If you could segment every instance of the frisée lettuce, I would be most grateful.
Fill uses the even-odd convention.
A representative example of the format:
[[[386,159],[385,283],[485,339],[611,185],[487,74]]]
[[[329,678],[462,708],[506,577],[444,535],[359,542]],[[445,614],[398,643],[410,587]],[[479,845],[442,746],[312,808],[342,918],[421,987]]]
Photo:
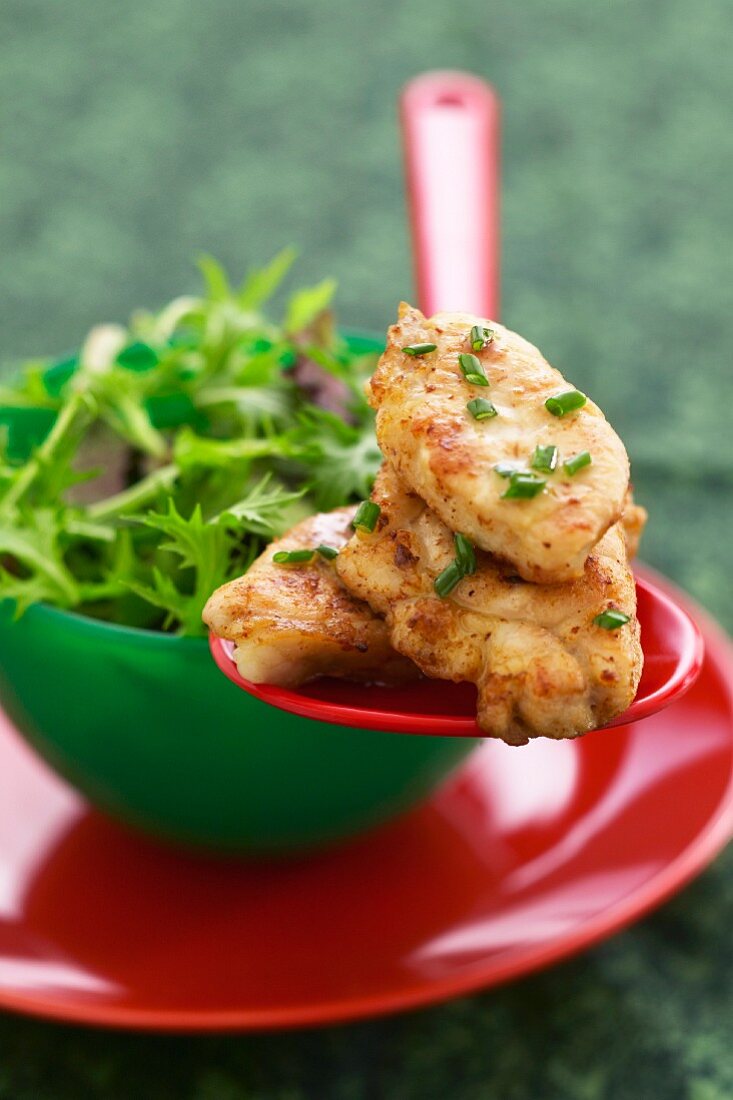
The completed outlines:
[[[287,249],[235,287],[219,264],[209,257],[200,262],[205,288],[199,297],[179,297],[157,312],[138,311],[126,325],[101,325],[90,331],[77,356],[59,363],[33,361],[0,390],[5,425],[0,443],[0,597],[14,600],[17,615],[38,601],[123,625],[194,635],[204,634],[200,616],[205,601],[217,586],[244,572],[268,542],[309,512],[329,509],[367,496],[380,459],[362,386],[374,366],[374,354],[357,351],[336,332],[331,306],[335,285],[331,279],[290,294],[281,321],[270,320],[263,309],[289,271],[295,254]],[[20,449],[9,426],[14,413],[32,420],[35,447]]]

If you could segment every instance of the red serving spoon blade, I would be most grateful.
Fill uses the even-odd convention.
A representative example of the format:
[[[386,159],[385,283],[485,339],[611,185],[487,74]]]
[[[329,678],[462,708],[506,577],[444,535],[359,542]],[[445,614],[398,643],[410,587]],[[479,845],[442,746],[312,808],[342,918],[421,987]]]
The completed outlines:
[[[349,681],[322,678],[294,690],[268,684],[253,684],[240,676],[233,658],[233,644],[212,635],[210,639],[211,650],[218,667],[235,684],[260,700],[285,711],[327,723],[390,732],[429,735],[482,737],[475,720],[476,692],[472,685],[424,679],[396,687],[357,684]],[[607,728],[641,720],[661,710],[679,698],[692,686],[702,668],[703,644],[699,629],[686,612],[648,580],[638,577],[637,582],[638,610],[645,655],[644,669],[638,695],[628,710],[610,723]]]

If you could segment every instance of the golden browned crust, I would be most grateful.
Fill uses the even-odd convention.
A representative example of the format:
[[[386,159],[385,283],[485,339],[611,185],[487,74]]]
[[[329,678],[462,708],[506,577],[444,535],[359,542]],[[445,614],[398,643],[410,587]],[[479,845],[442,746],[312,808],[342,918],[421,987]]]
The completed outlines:
[[[393,683],[418,674],[413,664],[393,651],[385,623],[372,612],[368,604],[350,594],[336,575],[332,562],[317,555],[312,562],[297,566],[275,565],[272,555],[281,550],[312,548],[322,544],[340,548],[352,533],[353,508],[343,508],[332,513],[310,516],[266,549],[245,575],[219,588],[210,598],[204,611],[203,619],[216,635],[235,642],[235,659],[240,673],[246,680],[294,686],[320,675]]]
[[[405,485],[423,498],[451,530],[462,531],[480,547],[511,561],[522,578],[538,583],[559,582],[582,576],[586,557],[605,532],[621,517],[630,471],[624,447],[598,407],[590,401],[579,411],[558,419],[545,410],[545,399],[571,387],[531,344],[499,324],[466,314],[446,313],[427,319],[417,310],[402,303],[397,323],[388,330],[388,344],[368,387],[368,399],[377,412],[376,426],[380,448]],[[532,500],[502,500],[508,482],[497,475],[493,466],[504,461],[528,465],[536,446],[556,444],[565,460],[586,449],[592,454],[592,464],[570,478],[559,469],[547,480],[547,489]],[[491,388],[469,386],[460,371],[458,355],[471,350],[467,338],[473,324],[487,325],[496,333],[490,345],[478,354]],[[467,402],[473,397],[489,397],[499,412],[495,418],[477,422],[466,409]],[[404,353],[404,346],[418,343],[436,343],[438,351],[415,359]]]
[[[582,578],[558,586],[525,583],[512,565],[479,551],[477,573],[464,578],[447,599],[438,599],[432,586],[435,578],[455,556],[452,533],[419,497],[405,490],[396,475],[385,462],[372,494],[382,511],[373,535],[356,534],[339,554],[335,568],[349,589],[387,619],[394,648],[415,662],[428,677],[475,683],[478,689],[478,723],[485,733],[519,745],[536,736],[571,737],[602,725],[626,709],[636,694],[642,667],[634,581],[629,569],[622,525],[614,524],[587,557]],[[630,616],[630,622],[619,630],[609,632],[594,624],[595,616],[612,606]]]
[[[621,521],[629,559],[637,557],[640,540],[648,518],[648,513],[645,508],[635,503],[631,487],[627,493],[625,505]]]

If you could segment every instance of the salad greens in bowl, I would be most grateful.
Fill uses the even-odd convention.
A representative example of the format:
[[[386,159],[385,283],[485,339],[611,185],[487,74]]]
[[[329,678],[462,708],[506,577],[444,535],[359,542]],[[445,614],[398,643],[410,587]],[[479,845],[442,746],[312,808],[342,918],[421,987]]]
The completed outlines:
[[[39,600],[109,622],[193,636],[204,635],[200,611],[213,588],[244,571],[271,538],[313,510],[326,510],[367,495],[380,459],[362,386],[375,358],[363,341],[347,342],[336,334],[329,305],[335,287],[331,279],[291,295],[281,324],[268,322],[260,310],[285,275],[293,257],[288,250],[233,290],[221,268],[210,258],[202,262],[207,291],[201,298],[179,297],[157,314],[137,313],[128,326],[106,325],[92,329],[79,354],[57,364],[30,363],[17,382],[0,390],[5,439],[0,468],[0,549],[6,557],[0,572],[0,595],[15,599],[19,612]],[[19,439],[30,437],[41,443],[29,456]]]
[[[280,323],[269,320],[262,308],[277,291],[294,258],[288,249],[235,288],[215,261],[203,259],[204,294],[176,299],[157,313],[137,312],[127,324],[93,328],[77,354],[61,361],[28,363],[0,388],[0,700],[20,731],[56,769],[102,809],[157,836],[216,849],[251,851],[285,850],[331,841],[377,824],[421,800],[474,746],[464,739],[414,737],[341,729],[274,711],[231,685],[218,673],[209,655],[200,612],[214,588],[243,573],[271,539],[311,512],[330,509],[367,496],[380,460],[363,388],[381,345],[375,339],[339,335],[331,310],[332,280],[289,294]]]

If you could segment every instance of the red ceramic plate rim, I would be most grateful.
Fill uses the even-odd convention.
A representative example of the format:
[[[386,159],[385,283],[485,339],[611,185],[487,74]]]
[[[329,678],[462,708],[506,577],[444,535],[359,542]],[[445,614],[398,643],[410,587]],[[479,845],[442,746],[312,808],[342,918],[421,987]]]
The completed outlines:
[[[210,634],[210,648],[218,668],[238,687],[264,702],[277,708],[307,718],[364,730],[377,730],[406,734],[479,737],[483,736],[474,719],[460,715],[413,714],[376,708],[372,709],[314,697],[297,691],[270,684],[254,684],[241,677],[232,656],[233,644]],[[604,728],[616,727],[647,718],[680,698],[694,683],[702,667],[704,656],[704,644],[701,632],[690,614],[657,585],[640,575],[637,579],[637,587],[665,607],[668,613],[677,620],[683,640],[678,663],[669,679],[655,690],[635,700],[627,711],[610,722]]]
[[[733,835],[733,766],[726,788],[714,813],[693,841],[647,883],[576,930],[546,944],[520,951],[500,966],[494,961],[466,976],[435,981],[418,990],[359,997],[289,1010],[168,1011],[57,1004],[40,997],[25,997],[0,991],[0,1006],[23,1013],[64,1021],[98,1026],[169,1032],[270,1031],[341,1023],[423,1007],[498,985],[572,956],[631,924],[677,892],[713,860]],[[721,628],[669,582],[646,568],[644,572],[674,600],[682,603],[702,626],[709,653],[733,669],[733,645]],[[729,705],[733,707],[733,684],[729,681],[723,686]]]

